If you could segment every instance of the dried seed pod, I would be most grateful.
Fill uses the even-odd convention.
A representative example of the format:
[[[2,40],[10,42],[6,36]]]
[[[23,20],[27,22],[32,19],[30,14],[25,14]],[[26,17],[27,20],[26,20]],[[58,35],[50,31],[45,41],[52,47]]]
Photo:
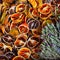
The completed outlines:
[[[22,23],[19,27],[20,34],[21,33],[28,33],[29,31],[29,29],[28,24],[24,23],[23,25]]]
[[[3,36],[2,36],[1,40],[4,44],[8,45],[12,45],[15,40],[16,39],[12,36],[8,34],[7,34]]]
[[[46,15],[50,13],[52,10],[52,8],[50,4],[47,3],[43,4],[40,8],[39,6],[38,11],[42,14]]]
[[[27,25],[30,21],[35,20],[32,18],[28,18],[26,21]]]
[[[14,46],[15,44],[16,48],[20,48],[25,46],[26,44],[27,39],[28,39],[27,35],[23,34],[20,34],[17,38],[15,42],[14,41]]]
[[[7,56],[3,55],[1,55],[0,58],[0,60],[9,60]]]
[[[29,29],[37,29],[40,25],[40,21],[36,20],[33,20],[28,23]]]
[[[37,47],[42,41],[40,38],[41,37],[35,36],[33,36],[29,38],[27,44],[28,47],[32,49],[33,48]]]
[[[21,56],[16,56],[11,60],[25,60],[25,58]]]
[[[31,52],[29,48],[23,47],[25,48],[20,48],[22,49],[18,50],[18,56],[22,56],[27,59],[29,59],[31,54]]]
[[[9,60],[12,60],[13,57],[15,57],[15,54],[12,52],[7,52],[5,55],[7,56]]]

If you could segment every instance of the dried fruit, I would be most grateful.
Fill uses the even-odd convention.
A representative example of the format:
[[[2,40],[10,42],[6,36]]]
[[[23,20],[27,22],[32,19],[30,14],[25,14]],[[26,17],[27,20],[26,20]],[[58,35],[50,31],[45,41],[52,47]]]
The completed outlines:
[[[52,13],[50,13],[46,15],[42,14],[40,14],[40,18],[43,20],[49,19],[52,15]]]
[[[11,60],[25,60],[25,58],[21,56],[16,56]]]
[[[21,25],[20,24],[19,29],[20,33],[28,33],[29,32],[29,28],[27,24],[25,23]]]
[[[12,36],[8,34],[4,35],[6,36],[2,36],[1,40],[4,44],[8,45],[12,45],[15,40],[16,39]]]
[[[0,55],[0,60],[50,60],[51,57],[52,59],[53,60],[60,60],[56,58],[60,58],[60,40],[59,42],[60,38],[60,21],[58,21],[60,18],[60,0],[0,0],[0,53],[1,57]]]
[[[25,46],[28,38],[27,35],[23,34],[20,34],[17,38],[15,42],[14,41],[14,46],[15,44],[16,48],[20,48]]]
[[[28,23],[29,29],[37,29],[40,25],[40,21],[36,20],[33,20]]]
[[[12,52],[7,52],[5,55],[7,56],[9,60],[12,60],[13,57],[15,57],[15,54]]]
[[[38,10],[40,13],[45,15],[50,13],[52,10],[52,8],[50,4],[47,3],[43,4],[40,8],[39,6]]]
[[[30,14],[28,14],[32,17],[31,18],[35,17],[35,18],[39,17],[39,14],[37,10],[38,9],[30,8],[29,11]]]
[[[33,36],[29,38],[27,44],[28,48],[32,48],[31,49],[36,47],[41,43],[40,39],[41,38],[37,36]]]
[[[20,55],[27,59],[29,59],[31,54],[31,52],[29,48],[23,47],[25,48],[20,48],[22,49],[18,50],[18,56],[20,56]]]

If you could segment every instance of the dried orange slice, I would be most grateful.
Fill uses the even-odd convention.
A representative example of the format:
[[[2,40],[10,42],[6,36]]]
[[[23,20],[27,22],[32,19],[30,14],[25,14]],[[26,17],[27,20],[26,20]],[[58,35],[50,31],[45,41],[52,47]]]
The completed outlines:
[[[22,23],[19,27],[20,34],[21,33],[28,33],[29,31],[29,29],[28,24],[24,23],[23,25]]]
[[[52,10],[52,8],[50,4],[46,3],[44,4],[38,8],[38,10],[40,13],[45,15],[50,13]]]
[[[18,19],[20,15],[20,13],[15,13],[11,15],[11,20],[13,21]]]
[[[41,38],[37,36],[33,36],[31,37],[30,37],[27,43],[27,46],[32,49],[33,48],[37,47],[41,42],[40,39]]]
[[[22,14],[18,13],[13,14],[11,16],[11,20],[15,23],[21,23],[25,21],[25,14],[21,13]]]
[[[16,56],[11,60],[25,60],[25,58],[21,56]]]
[[[39,14],[37,9],[31,8],[30,7],[29,12],[32,17],[39,17]]]
[[[40,14],[40,18],[43,20],[45,20],[51,17],[49,16],[52,16],[52,13],[45,15],[44,14]]]
[[[27,59],[29,59],[29,58],[31,54],[31,52],[29,48],[23,47],[25,48],[20,48],[22,49],[18,50],[18,56],[22,56]]]
[[[18,35],[18,36],[15,42],[14,41],[14,45],[18,48],[23,47],[26,45],[27,39],[28,38],[27,35],[23,34],[22,34]]]

